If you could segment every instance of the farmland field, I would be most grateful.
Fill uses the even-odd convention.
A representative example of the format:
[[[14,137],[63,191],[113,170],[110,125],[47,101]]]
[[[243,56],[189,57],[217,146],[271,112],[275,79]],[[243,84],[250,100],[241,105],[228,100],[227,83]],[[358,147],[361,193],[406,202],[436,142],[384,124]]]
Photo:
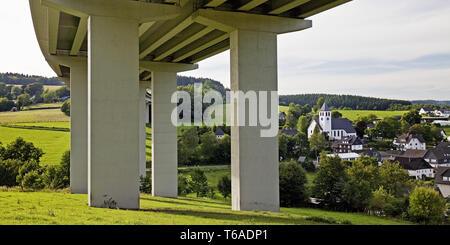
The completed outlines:
[[[87,205],[87,195],[50,192],[20,192],[12,190],[1,189],[0,194],[0,225],[41,225],[45,224],[78,225],[82,224],[91,225],[103,225],[107,224],[116,225],[187,225],[250,225],[254,224],[293,225],[347,224],[364,225],[393,225],[410,224],[407,222],[383,218],[357,213],[346,213],[304,208],[282,208],[280,213],[256,211],[231,211],[230,200],[186,197],[181,197],[176,199],[155,197],[145,194],[141,194],[140,203],[140,210],[136,211],[130,210],[108,209],[92,208]]]
[[[367,116],[371,114],[375,115],[379,118],[383,118],[391,116],[401,116],[408,111],[382,111],[362,110],[339,110],[340,114],[341,112],[343,116],[343,118],[347,118],[352,121],[356,120],[360,117]]]
[[[62,113],[60,109],[47,109],[45,110],[32,110],[28,111],[10,112],[0,112],[0,124],[5,123],[30,122],[66,122],[71,121],[69,117]]]

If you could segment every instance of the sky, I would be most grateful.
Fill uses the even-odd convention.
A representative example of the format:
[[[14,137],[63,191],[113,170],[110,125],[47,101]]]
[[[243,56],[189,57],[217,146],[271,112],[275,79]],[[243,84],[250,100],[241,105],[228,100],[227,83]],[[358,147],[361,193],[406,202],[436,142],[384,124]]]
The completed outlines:
[[[377,97],[412,100],[423,99],[450,100],[450,0],[355,0],[310,18],[313,22],[313,28],[302,31],[278,36],[278,85],[280,94],[318,93],[349,94]],[[36,75],[55,76],[42,55],[36,40],[27,0],[1,0],[0,5],[0,72],[16,72]],[[221,82],[228,88],[230,83],[229,50],[199,63],[199,70],[181,73],[180,75],[211,78]]]

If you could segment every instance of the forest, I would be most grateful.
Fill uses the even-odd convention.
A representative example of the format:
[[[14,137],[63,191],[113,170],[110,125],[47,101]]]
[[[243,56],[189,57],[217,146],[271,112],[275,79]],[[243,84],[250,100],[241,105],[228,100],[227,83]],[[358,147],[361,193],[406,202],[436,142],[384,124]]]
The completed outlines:
[[[283,106],[287,106],[291,103],[302,105],[315,105],[319,98],[322,97],[324,98],[326,103],[332,108],[339,109],[368,110],[387,110],[393,107],[394,105],[399,106],[411,106],[411,101],[399,100],[385,99],[369,97],[358,96],[352,95],[343,95],[321,94],[298,94],[296,95],[280,95],[279,100],[279,104]]]

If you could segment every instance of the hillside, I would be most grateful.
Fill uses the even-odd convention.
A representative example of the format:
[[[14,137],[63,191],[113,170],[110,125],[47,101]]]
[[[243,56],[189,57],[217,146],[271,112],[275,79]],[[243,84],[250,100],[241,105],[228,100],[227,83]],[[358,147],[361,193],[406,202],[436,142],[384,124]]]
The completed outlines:
[[[287,106],[292,102],[296,104],[304,105],[308,104],[312,106],[316,105],[317,101],[320,97],[324,98],[326,103],[331,107],[338,108],[350,108],[356,110],[385,110],[394,105],[411,105],[411,102],[402,100],[397,100],[367,97],[351,95],[344,95],[322,94],[298,94],[296,95],[283,95],[279,96],[280,100],[279,104],[283,106]]]
[[[424,104],[441,105],[450,105],[450,100],[443,101],[431,100],[413,100],[412,102],[411,100],[412,104]]]
[[[64,83],[60,81],[55,77],[50,78],[41,76],[29,75],[22,74],[16,73],[0,73],[0,82],[2,82],[6,84],[21,85],[26,85],[30,84],[34,82],[38,82],[44,85],[64,85]]]
[[[223,84],[218,81],[207,78],[199,78],[183,76],[178,76],[177,79],[177,85],[180,86],[184,86],[191,85],[195,83],[202,83],[204,89],[211,89],[215,90],[219,92],[224,96],[227,89],[223,86]]]

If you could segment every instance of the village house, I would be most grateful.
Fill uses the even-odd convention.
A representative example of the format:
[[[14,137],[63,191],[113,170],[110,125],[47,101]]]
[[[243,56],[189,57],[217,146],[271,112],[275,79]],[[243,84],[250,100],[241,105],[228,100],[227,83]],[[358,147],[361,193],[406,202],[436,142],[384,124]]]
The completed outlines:
[[[355,136],[349,136],[343,138],[339,140],[334,141],[331,146],[334,152],[339,153],[347,153],[352,152],[363,149],[363,144],[359,137]]]
[[[383,161],[381,153],[379,151],[371,149],[368,149],[364,150],[357,150],[353,152],[356,153],[360,155],[363,155],[376,158],[379,163],[381,163]]]
[[[215,132],[216,139],[219,140],[220,140],[224,137],[225,133],[221,128],[218,128]]]
[[[351,161],[359,159],[361,157],[360,155],[356,153],[351,152],[349,153],[341,153],[327,154],[328,157],[333,157],[338,156],[340,159],[348,161]]]
[[[298,130],[296,129],[282,129],[281,132],[281,134],[289,135],[290,136],[294,136],[298,134]]]
[[[345,137],[352,136],[357,136],[356,131],[353,126],[352,122],[345,118],[331,118],[331,111],[325,102],[322,107],[319,111],[319,115],[314,117],[308,129],[308,139],[313,135],[316,125],[321,133],[326,133],[330,138],[339,140]]]
[[[396,157],[394,161],[399,162],[400,166],[406,170],[407,170],[410,177],[414,177],[416,179],[421,179],[423,180],[427,178],[434,178],[434,170],[432,166],[422,158],[416,158],[400,157]]]
[[[426,143],[422,136],[421,135],[411,134],[407,133],[409,134],[404,134],[395,139],[393,143],[397,148],[398,150],[405,151],[409,149],[410,150],[425,150],[426,148]]]
[[[443,166],[450,166],[450,147],[448,146],[448,142],[445,142],[440,144],[435,148],[429,150],[424,157],[424,160],[428,162],[432,166],[436,168],[436,167]]]
[[[433,116],[435,111],[433,108],[429,107],[424,107],[420,109],[419,114],[422,115]]]
[[[441,194],[444,198],[449,198],[450,196],[450,167],[438,167],[435,179],[435,184],[436,186],[439,190]]]
[[[450,109],[438,109],[440,110],[436,110],[435,109],[434,114],[437,116],[445,118],[449,118],[450,116]]]

